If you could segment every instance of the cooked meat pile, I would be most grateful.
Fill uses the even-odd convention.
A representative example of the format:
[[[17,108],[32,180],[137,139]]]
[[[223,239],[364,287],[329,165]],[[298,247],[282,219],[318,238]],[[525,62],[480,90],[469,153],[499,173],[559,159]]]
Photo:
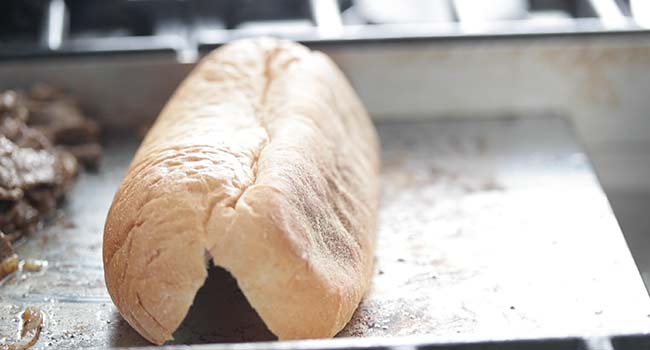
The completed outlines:
[[[4,247],[21,236],[35,229],[39,222],[56,208],[57,203],[71,186],[78,172],[78,163],[95,169],[101,157],[101,148],[98,143],[99,130],[96,123],[84,117],[74,100],[45,85],[37,85],[28,92],[7,91],[0,94],[0,231],[4,233],[0,238],[0,246]],[[0,257],[0,264],[7,255],[4,248]]]
[[[99,128],[96,122],[85,117],[75,100],[48,86],[43,84],[34,86],[26,97],[26,107],[28,111],[27,125],[40,132],[54,145],[62,148],[76,157],[79,162],[88,168],[96,168],[101,158],[102,150],[98,142],[99,138]]]
[[[7,238],[0,231],[0,280],[9,274],[17,270],[19,262],[17,255],[13,251],[11,244]]]

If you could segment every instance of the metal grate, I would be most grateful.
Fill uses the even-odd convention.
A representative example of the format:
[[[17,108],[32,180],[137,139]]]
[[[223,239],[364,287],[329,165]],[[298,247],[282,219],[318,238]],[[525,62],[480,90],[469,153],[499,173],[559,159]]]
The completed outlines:
[[[559,35],[645,32],[650,26],[650,6],[646,0],[497,0],[482,2],[467,0],[408,0],[397,2],[390,0],[284,0],[274,1],[234,0],[124,0],[107,2],[99,0],[7,0],[0,3],[0,58],[10,58],[57,55],[165,51],[175,52],[181,62],[194,62],[200,51],[210,49],[232,39],[257,35],[273,35],[310,43],[318,43],[420,39],[457,39],[471,37],[516,37],[530,35]]]

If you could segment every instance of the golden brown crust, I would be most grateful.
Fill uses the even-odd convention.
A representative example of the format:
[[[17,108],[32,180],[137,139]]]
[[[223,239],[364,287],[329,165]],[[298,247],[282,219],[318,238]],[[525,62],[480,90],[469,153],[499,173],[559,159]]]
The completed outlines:
[[[104,237],[104,261],[107,286],[116,305],[127,321],[150,341],[160,344],[170,339],[191,305],[195,294],[206,278],[205,251],[209,252],[216,265],[224,267],[232,273],[246,297],[272,332],[282,340],[333,336],[348,322],[367,288],[371,277],[378,199],[379,146],[375,131],[361,103],[341,73],[327,57],[290,42],[268,39],[240,40],[224,47],[207,56],[178,89],[143,142],[115,198],[107,219]]]

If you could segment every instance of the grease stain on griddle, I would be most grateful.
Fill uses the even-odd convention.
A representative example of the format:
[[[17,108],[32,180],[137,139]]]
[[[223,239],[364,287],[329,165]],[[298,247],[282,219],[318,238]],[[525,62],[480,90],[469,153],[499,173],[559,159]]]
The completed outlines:
[[[38,341],[45,323],[45,315],[39,308],[33,307],[27,307],[20,315],[19,320],[18,339],[7,343],[5,339],[0,345],[0,349],[5,350],[23,350],[28,349],[35,345]]]

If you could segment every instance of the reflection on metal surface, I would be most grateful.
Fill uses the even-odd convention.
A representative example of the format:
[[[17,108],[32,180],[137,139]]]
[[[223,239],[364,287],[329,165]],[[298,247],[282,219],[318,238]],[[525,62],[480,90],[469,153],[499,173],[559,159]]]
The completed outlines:
[[[501,0],[483,1],[479,2],[472,0],[454,0],[455,8],[461,22],[480,22],[504,20],[521,20],[527,18],[529,13],[529,7],[528,0]]]
[[[46,28],[46,32],[45,34],[47,46],[50,50],[55,50],[60,48],[66,31],[67,19],[66,6],[64,0],[50,0],[47,12]]]
[[[315,23],[321,34],[326,37],[329,36],[335,36],[339,34],[343,27],[341,19],[341,14],[337,0],[310,0],[312,15]]]
[[[614,347],[612,345],[611,339],[607,337],[592,337],[594,338],[587,339],[586,342],[587,349],[592,350],[614,350]]]
[[[644,0],[630,0],[631,10],[633,16],[637,24],[645,28],[650,29],[650,1]]]
[[[374,24],[403,23],[419,24],[427,22],[450,22],[454,21],[452,6],[450,0],[402,0],[397,2],[392,0],[355,0],[354,3],[357,11],[362,18],[369,22]]]
[[[590,0],[591,4],[605,26],[609,28],[619,28],[627,26],[628,21],[627,19],[616,2],[616,0]]]

